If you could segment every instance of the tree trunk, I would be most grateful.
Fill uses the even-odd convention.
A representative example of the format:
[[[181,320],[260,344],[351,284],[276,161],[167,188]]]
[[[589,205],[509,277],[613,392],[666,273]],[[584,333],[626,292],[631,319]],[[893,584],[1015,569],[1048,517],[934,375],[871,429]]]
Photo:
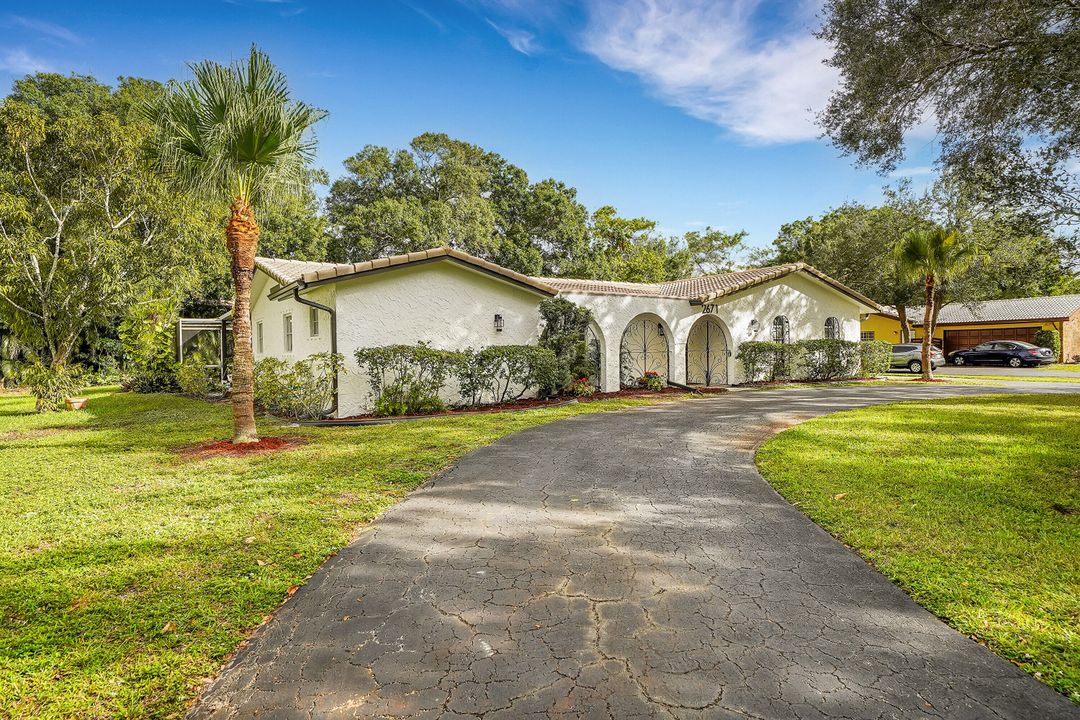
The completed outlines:
[[[923,338],[921,351],[922,369],[922,380],[927,381],[933,380],[933,371],[931,361],[931,356],[933,325],[933,309],[935,297],[935,279],[933,274],[927,274],[925,282],[925,301],[923,331]]]
[[[233,367],[231,389],[234,426],[232,443],[250,443],[258,440],[253,403],[253,352],[251,340],[250,295],[259,236],[259,230],[252,208],[238,197],[232,204],[230,217],[226,229],[226,240],[231,262],[231,270],[235,292],[232,320],[233,348]]]
[[[906,306],[902,304],[897,304],[896,307],[900,325],[900,343],[910,343],[911,340],[910,329],[907,318]]]

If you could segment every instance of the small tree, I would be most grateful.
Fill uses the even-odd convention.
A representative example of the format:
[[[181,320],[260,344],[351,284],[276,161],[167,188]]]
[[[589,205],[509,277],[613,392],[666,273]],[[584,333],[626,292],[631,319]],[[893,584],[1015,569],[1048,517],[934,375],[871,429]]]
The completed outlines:
[[[540,338],[540,346],[550,349],[556,358],[556,367],[554,377],[554,387],[540,389],[545,392],[556,393],[567,387],[574,380],[591,375],[593,370],[589,367],[587,333],[593,317],[590,310],[563,298],[550,298],[542,301],[539,310],[544,322],[544,326]]]
[[[267,55],[252,47],[248,60],[226,67],[209,60],[191,65],[194,81],[171,84],[159,103],[150,110],[163,129],[160,155],[163,163],[181,187],[219,203],[231,202],[225,233],[235,294],[233,312],[234,366],[231,389],[235,444],[257,441],[253,401],[253,351],[251,343],[250,294],[260,230],[254,210],[282,198],[300,197],[309,186],[315,144],[309,130],[327,113],[292,99],[284,74],[271,63]]]
[[[946,281],[963,271],[975,256],[975,247],[954,231],[947,231],[941,228],[929,230],[918,230],[908,233],[896,247],[896,257],[901,273],[912,279],[922,279],[924,286],[924,316],[921,358],[922,364],[922,379],[928,381],[933,379],[933,371],[930,357],[935,314],[935,301],[937,284]]]

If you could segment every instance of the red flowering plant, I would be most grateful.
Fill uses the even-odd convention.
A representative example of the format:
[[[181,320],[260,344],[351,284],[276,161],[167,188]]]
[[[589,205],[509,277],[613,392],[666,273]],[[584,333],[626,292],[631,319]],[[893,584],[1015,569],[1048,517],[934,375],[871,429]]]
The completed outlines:
[[[587,377],[583,377],[572,381],[568,387],[571,394],[577,397],[587,397],[593,395],[597,390]]]
[[[665,385],[665,379],[663,375],[653,371],[646,371],[644,375],[638,379],[638,386],[645,389],[658,392],[663,390]]]

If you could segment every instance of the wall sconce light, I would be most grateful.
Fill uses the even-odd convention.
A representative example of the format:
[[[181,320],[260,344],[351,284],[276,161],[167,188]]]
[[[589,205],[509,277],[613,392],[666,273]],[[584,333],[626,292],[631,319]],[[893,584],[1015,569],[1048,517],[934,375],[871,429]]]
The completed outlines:
[[[504,327],[504,320],[502,314],[494,314],[494,328],[496,332],[501,332]]]
[[[659,337],[664,337],[665,335],[664,329],[662,323],[657,323],[657,333]]]
[[[751,331],[755,333],[757,332],[759,324],[757,319],[751,319],[749,326]]]

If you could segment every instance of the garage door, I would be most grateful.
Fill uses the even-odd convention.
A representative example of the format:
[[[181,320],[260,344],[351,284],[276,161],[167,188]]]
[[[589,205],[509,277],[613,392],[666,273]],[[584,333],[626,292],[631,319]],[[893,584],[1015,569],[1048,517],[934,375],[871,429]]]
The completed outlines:
[[[999,340],[1017,340],[1025,342],[1034,343],[1035,333],[1039,330],[1040,326],[995,329],[980,329],[944,330],[944,348],[946,355],[956,350],[967,349],[984,342]]]

